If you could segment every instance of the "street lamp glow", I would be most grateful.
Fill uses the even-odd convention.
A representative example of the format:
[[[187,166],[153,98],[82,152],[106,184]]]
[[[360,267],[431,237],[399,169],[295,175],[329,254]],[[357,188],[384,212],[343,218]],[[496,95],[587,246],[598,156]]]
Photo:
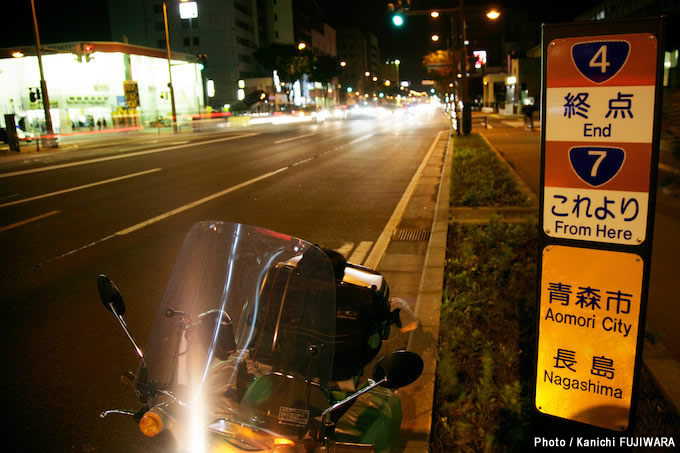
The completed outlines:
[[[437,41],[439,40],[439,36],[435,34],[436,35],[432,35],[431,37],[432,41],[436,42]]]
[[[341,61],[340,64],[341,67],[345,67],[347,65],[346,61]]]
[[[439,12],[435,11],[432,11],[430,14],[432,18],[435,18],[439,17]]]
[[[401,60],[398,59],[394,60],[394,63],[397,65],[401,64],[400,63],[400,61]]]
[[[378,80],[377,76],[375,76],[371,79],[374,81],[377,81]]]
[[[370,76],[370,72],[368,71],[366,71],[365,74],[366,77],[369,77]]]
[[[298,47],[299,50],[302,50],[306,48],[306,44],[304,42],[300,42],[297,47]]]
[[[500,12],[499,12],[495,10],[490,10],[486,15],[489,19],[494,20],[495,20],[500,17]]]
[[[392,17],[392,21],[395,26],[402,26],[404,22],[404,20],[402,16],[397,14]]]

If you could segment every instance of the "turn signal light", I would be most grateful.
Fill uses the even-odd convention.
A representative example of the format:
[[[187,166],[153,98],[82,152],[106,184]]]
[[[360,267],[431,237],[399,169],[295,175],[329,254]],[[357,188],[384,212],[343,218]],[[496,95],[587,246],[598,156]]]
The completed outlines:
[[[149,411],[142,416],[139,422],[139,426],[141,431],[145,436],[149,437],[153,437],[159,434],[163,429],[163,421],[160,415],[155,412]]]
[[[274,438],[274,452],[278,453],[291,452],[295,451],[295,442],[285,438]]]
[[[274,445],[277,446],[294,446],[295,444],[293,441],[285,438],[275,438],[274,441]]]

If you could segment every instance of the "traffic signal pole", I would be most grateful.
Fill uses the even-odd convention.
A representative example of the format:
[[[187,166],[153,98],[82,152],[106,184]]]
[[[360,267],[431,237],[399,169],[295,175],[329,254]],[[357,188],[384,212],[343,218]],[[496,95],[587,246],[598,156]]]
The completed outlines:
[[[39,67],[41,92],[43,104],[46,127],[46,138],[40,138],[43,142],[43,146],[53,148],[59,147],[54,135],[53,127],[50,110],[50,105],[47,87],[44,75],[42,61],[42,54],[39,35],[35,6],[34,0],[31,0],[32,13],[33,17],[33,26],[36,42],[37,54]]]
[[[428,15],[435,11],[441,14],[451,14],[452,30],[452,54],[459,53],[460,67],[460,99],[463,105],[460,117],[462,116],[462,132],[467,136],[471,131],[471,106],[469,94],[469,87],[467,69],[466,21],[465,19],[464,0],[458,0],[459,7],[431,10],[414,10],[400,11],[397,15],[415,16],[416,15]],[[453,14],[458,13],[458,22],[460,30],[456,35],[453,29],[454,20]],[[459,122],[458,132],[460,135],[461,129]]]

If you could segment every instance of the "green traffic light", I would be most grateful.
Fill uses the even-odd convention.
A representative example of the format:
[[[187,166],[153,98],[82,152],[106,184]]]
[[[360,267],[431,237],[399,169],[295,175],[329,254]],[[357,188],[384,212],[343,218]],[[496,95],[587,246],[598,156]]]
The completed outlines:
[[[392,18],[392,21],[395,26],[399,26],[398,27],[403,25],[404,21],[403,17],[399,14],[395,14]]]

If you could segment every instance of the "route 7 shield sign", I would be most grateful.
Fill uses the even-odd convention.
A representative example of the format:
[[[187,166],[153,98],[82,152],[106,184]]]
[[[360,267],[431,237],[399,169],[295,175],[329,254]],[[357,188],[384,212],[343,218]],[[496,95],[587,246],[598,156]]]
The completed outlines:
[[[615,147],[595,146],[576,146],[569,149],[569,160],[572,168],[579,178],[587,184],[593,187],[598,187],[610,181],[618,174],[622,167],[625,159],[625,153],[624,149]]]

